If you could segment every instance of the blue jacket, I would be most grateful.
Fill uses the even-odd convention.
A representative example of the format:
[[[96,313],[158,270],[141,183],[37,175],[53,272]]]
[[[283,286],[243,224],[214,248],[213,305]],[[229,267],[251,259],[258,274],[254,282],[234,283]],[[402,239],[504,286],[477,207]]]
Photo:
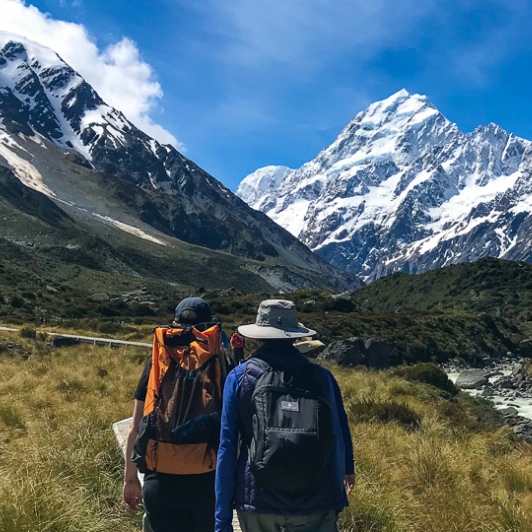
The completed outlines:
[[[328,399],[333,411],[333,430],[336,437],[334,451],[323,479],[316,491],[299,495],[290,495],[268,491],[257,484],[248,466],[248,449],[241,434],[252,434],[252,408],[251,397],[257,381],[264,371],[252,360],[257,357],[263,359],[271,365],[288,369],[295,369],[308,362],[291,343],[285,341],[264,345],[245,362],[231,371],[225,383],[221,435],[216,474],[216,532],[232,532],[232,516],[233,508],[244,511],[290,515],[301,515],[331,510],[339,511],[348,504],[344,486],[344,475],[354,473],[353,449],[348,422],[337,382],[329,371],[322,369],[324,396]]]

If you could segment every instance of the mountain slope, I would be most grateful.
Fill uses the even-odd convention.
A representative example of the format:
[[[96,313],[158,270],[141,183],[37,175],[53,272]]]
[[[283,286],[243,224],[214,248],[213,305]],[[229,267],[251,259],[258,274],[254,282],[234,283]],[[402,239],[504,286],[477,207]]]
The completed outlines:
[[[251,205],[267,214],[331,263],[368,280],[396,271],[420,272],[450,264],[490,256],[531,261],[532,197],[532,143],[509,134],[494,124],[478,128],[470,134],[463,134],[435,108],[427,98],[402,90],[387,99],[373,104],[354,118],[333,143],[310,162],[285,177],[274,191],[260,195]]]
[[[170,146],[162,145],[139,130],[120,112],[106,105],[92,88],[52,51],[22,38],[0,32],[0,163],[9,168],[26,185],[46,195],[67,210],[69,215],[92,223],[112,225],[147,240],[158,241],[165,235],[215,250],[220,250],[266,263],[248,266],[279,288],[287,289],[290,283],[277,283],[273,267],[293,273],[294,287],[308,283],[340,290],[361,284],[352,276],[345,276],[314,255],[309,249],[263,214],[253,210],[215,179]]]

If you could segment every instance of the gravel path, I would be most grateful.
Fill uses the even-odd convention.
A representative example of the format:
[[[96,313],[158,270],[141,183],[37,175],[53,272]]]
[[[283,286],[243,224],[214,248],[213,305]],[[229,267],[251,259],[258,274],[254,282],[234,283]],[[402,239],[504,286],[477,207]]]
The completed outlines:
[[[236,510],[233,515],[233,526],[234,532],[241,532],[241,530],[239,522],[237,517]]]

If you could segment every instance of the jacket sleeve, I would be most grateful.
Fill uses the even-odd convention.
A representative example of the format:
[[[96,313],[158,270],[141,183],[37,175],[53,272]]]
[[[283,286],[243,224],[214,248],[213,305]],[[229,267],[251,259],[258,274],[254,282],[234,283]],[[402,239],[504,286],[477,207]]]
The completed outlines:
[[[238,447],[238,401],[239,387],[237,371],[233,370],[229,374],[225,384],[221,424],[220,444],[218,452],[215,487],[216,495],[215,526],[215,532],[233,532],[232,522],[235,487],[235,475]]]
[[[332,382],[335,400],[345,447],[345,472],[348,476],[354,474],[354,452],[348,420],[345,410],[339,386],[336,380],[331,373],[331,380]]]

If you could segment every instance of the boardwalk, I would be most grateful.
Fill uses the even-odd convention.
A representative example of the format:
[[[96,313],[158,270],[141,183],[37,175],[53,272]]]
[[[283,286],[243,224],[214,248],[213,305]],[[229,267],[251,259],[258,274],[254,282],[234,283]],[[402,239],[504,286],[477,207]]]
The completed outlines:
[[[109,338],[83,336],[64,333],[57,333],[46,331],[37,331],[38,333],[42,333],[52,337],[70,338],[78,341],[82,343],[114,347],[125,346],[130,346],[151,348],[153,344],[148,343],[128,341]],[[16,328],[0,327],[0,331],[11,331],[15,332],[21,330]]]

